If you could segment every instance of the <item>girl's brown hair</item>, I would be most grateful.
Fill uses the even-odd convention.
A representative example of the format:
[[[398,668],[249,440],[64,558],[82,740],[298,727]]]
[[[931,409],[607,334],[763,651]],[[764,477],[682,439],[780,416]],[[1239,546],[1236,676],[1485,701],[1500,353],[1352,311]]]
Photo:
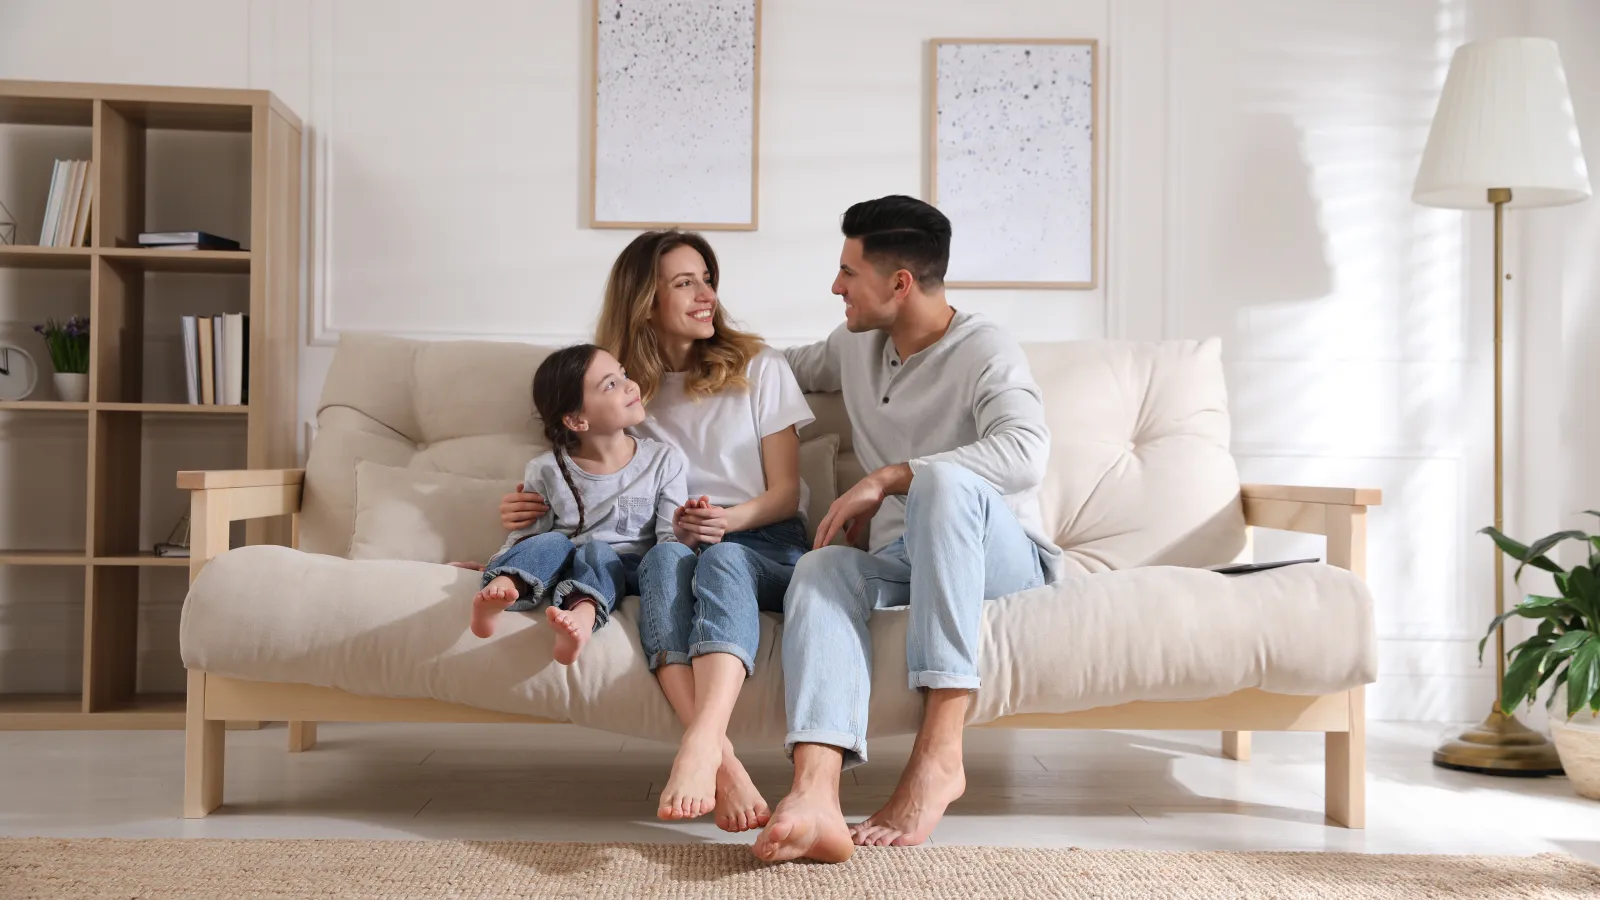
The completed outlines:
[[[590,343],[564,347],[552,353],[540,363],[533,378],[532,391],[534,406],[541,420],[544,435],[551,444],[558,467],[578,506],[578,521],[574,536],[583,532],[586,512],[581,494],[569,470],[567,456],[578,447],[579,435],[564,423],[567,416],[581,413],[584,403],[586,373],[600,348]]]
[[[613,354],[639,387],[646,404],[654,396],[667,369],[649,318],[655,304],[661,256],[681,246],[693,247],[704,259],[713,291],[719,287],[719,267],[709,243],[697,233],[674,230],[645,232],[637,237],[616,258],[607,282],[604,303],[597,329],[596,343]],[[719,301],[713,313],[713,336],[694,342],[686,368],[685,389],[692,396],[709,396],[730,388],[750,386],[745,373],[750,360],[765,346],[758,336],[732,328]]]

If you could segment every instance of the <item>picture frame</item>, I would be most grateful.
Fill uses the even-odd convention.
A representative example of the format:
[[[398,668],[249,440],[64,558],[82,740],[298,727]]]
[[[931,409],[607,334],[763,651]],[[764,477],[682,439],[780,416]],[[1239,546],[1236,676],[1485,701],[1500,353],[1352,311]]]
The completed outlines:
[[[643,4],[621,0],[594,0],[589,7],[592,45],[588,213],[591,228],[648,230],[674,227],[702,231],[755,231],[759,223],[759,151],[762,0],[684,0],[671,4]],[[715,55],[715,47],[724,39],[749,45],[735,60]],[[707,51],[698,55],[680,53],[683,40],[699,41]],[[651,77],[665,69],[672,79]]]
[[[1099,99],[1104,88],[1098,40],[1081,38],[939,38],[928,42],[929,110],[927,136],[929,202],[951,217],[955,232],[946,287],[961,288],[1090,290],[1099,286],[1102,218],[1100,198],[1102,124]]]

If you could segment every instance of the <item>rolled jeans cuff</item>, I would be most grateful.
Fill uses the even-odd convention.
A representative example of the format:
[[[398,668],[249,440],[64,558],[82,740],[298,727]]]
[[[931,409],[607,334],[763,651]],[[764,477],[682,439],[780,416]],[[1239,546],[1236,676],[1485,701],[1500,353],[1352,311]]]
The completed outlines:
[[[648,660],[648,667],[651,672],[655,672],[664,665],[692,665],[692,660],[689,654],[680,651],[662,650],[650,656]]]
[[[932,671],[910,672],[908,679],[911,690],[924,689],[954,689],[975,691],[980,688],[980,677],[973,675]]]
[[[484,588],[496,578],[503,576],[510,577],[519,582],[528,589],[526,593],[519,592],[519,596],[506,610],[513,612],[521,612],[533,609],[543,600],[547,592],[547,588],[543,581],[525,570],[514,566],[502,566],[485,569],[481,577],[481,583]]]
[[[553,597],[553,602],[563,609],[567,608],[567,599],[570,594],[578,593],[593,601],[596,612],[592,631],[596,631],[608,623],[610,614],[608,598],[600,591],[579,581],[568,579],[561,582],[556,586]]]
[[[842,751],[842,770],[848,770],[867,762],[866,744],[864,739],[846,733],[823,730],[803,730],[791,732],[786,736],[785,749],[788,757],[792,762],[795,746],[803,743],[825,745],[834,747]]]
[[[724,653],[734,656],[743,664],[747,678],[753,675],[753,660],[744,648],[734,643],[718,641],[701,641],[691,645],[688,654],[691,659],[712,653]]]

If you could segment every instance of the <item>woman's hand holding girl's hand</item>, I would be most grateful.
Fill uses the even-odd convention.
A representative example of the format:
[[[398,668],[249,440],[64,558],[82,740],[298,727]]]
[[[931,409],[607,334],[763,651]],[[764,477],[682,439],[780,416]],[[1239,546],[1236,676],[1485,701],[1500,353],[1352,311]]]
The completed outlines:
[[[518,484],[516,490],[503,496],[500,506],[500,515],[503,526],[507,531],[515,531],[529,526],[549,512],[549,505],[540,494],[524,492],[525,485]]]
[[[727,531],[727,510],[711,504],[706,496],[687,502],[678,512],[675,518],[675,532],[686,545],[693,546],[720,543]],[[683,540],[683,533],[694,537],[694,544]]]

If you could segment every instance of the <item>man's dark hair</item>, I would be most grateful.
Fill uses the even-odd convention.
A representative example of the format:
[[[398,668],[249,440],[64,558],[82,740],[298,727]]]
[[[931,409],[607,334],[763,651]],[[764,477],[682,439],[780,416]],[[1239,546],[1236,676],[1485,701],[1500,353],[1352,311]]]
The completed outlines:
[[[942,286],[948,264],[952,228],[947,217],[932,205],[908,196],[893,195],[854,204],[844,213],[841,232],[848,238],[859,238],[862,242],[864,255],[874,266],[908,270],[920,285],[929,288]]]

